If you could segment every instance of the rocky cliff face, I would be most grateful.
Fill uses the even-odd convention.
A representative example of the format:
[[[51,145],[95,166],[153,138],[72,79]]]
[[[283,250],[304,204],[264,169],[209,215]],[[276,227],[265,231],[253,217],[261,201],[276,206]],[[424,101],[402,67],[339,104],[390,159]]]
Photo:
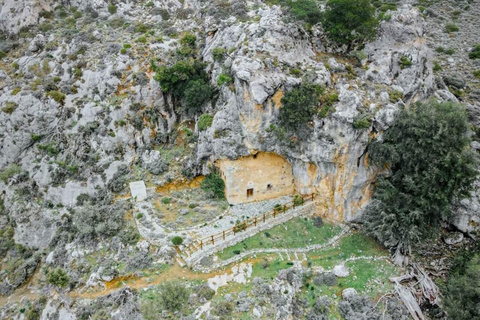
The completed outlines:
[[[13,111],[0,113],[1,138],[2,142],[0,166],[7,169],[20,164],[23,180],[16,175],[1,182],[5,205],[16,224],[15,238],[20,243],[42,247],[47,245],[55,232],[55,222],[73,206],[79,194],[94,195],[96,191],[105,188],[121,164],[131,165],[156,145],[166,142],[181,122],[192,119],[173,105],[162,93],[150,67],[150,59],[171,60],[171,50],[179,45],[174,35],[193,28],[198,36],[202,60],[208,63],[207,69],[219,93],[215,102],[204,107],[214,117],[212,126],[204,131],[197,131],[198,140],[189,156],[181,161],[194,175],[208,173],[210,165],[219,159],[234,159],[260,151],[277,152],[292,164],[298,193],[316,193],[319,213],[337,220],[353,220],[371,196],[376,171],[368,166],[367,144],[370,138],[388,128],[399,105],[427,98],[436,92],[430,56],[425,37],[425,22],[419,10],[406,5],[393,12],[389,21],[382,22],[379,36],[351,61],[329,53],[339,50],[329,44],[320,28],[316,27],[307,32],[302,25],[284,18],[280,7],[262,5],[248,6],[239,0],[226,9],[195,1],[155,3],[149,7],[128,2],[118,4],[114,15],[107,11],[107,4],[102,1],[72,2],[87,13],[76,19],[66,17],[67,27],[50,29],[52,24],[39,13],[48,10],[48,2],[22,1],[25,8],[36,8],[37,17],[27,21],[17,14],[3,28],[5,32],[17,32],[19,26],[39,23],[41,28],[31,28],[33,38],[21,39],[14,44],[5,40],[4,49],[10,52],[3,62],[1,106],[13,106]],[[329,91],[338,93],[338,100],[326,117],[316,117],[307,130],[287,139],[280,139],[271,128],[277,124],[283,93],[301,82],[297,70]],[[27,186],[33,197],[62,208],[53,210],[31,201],[23,202],[17,191],[19,186]],[[164,33],[161,40],[151,35],[143,45],[134,25],[153,23],[154,34]],[[217,78],[227,71],[233,76],[233,85],[217,87]],[[223,62],[215,61],[212,56],[213,48],[223,48],[229,53]],[[354,122],[363,116],[372,119],[369,128],[355,129]],[[49,97],[50,89],[58,89],[65,97]],[[402,100],[391,99],[392,93],[400,93]],[[7,1],[2,5],[2,13],[12,5]],[[356,58],[361,61],[361,67],[351,67]],[[444,89],[435,95],[451,97]],[[411,62],[408,67],[402,66],[402,58]],[[228,19],[219,19],[223,14],[230,14]],[[122,51],[123,44],[133,47]],[[195,20],[200,15],[204,22]]]
[[[7,54],[0,62],[0,229],[11,228],[13,241],[26,247],[51,253],[49,260],[59,264],[71,261],[91,251],[80,249],[84,245],[69,238],[69,230],[80,212],[100,212],[101,218],[92,219],[97,226],[118,211],[120,219],[130,208],[120,197],[126,195],[126,182],[141,179],[150,187],[160,186],[169,181],[208,173],[219,159],[235,159],[261,151],[278,153],[291,163],[298,193],[316,193],[317,212],[331,219],[349,221],[356,219],[370,199],[378,170],[370,167],[366,148],[370,139],[388,128],[400,106],[434,96],[445,100],[456,99],[445,86],[438,84],[432,70],[432,53],[427,44],[427,26],[421,11],[407,4],[400,4],[389,20],[381,23],[378,38],[353,56],[340,55],[341,49],[329,43],[319,25],[308,29],[301,23],[289,20],[278,6],[268,6],[262,1],[233,0],[229,2],[188,0],[182,1],[121,1],[113,8],[104,0],[61,1],[65,8],[52,11],[59,2],[27,0],[4,0],[0,5],[0,28],[8,37],[0,41],[0,50]],[[198,130],[197,116],[191,117],[163,93],[151,67],[152,60],[158,65],[172,62],[182,34],[188,30],[196,35],[199,55],[218,94],[214,100],[203,106],[203,112],[213,115],[212,125],[205,130]],[[316,116],[306,129],[286,138],[279,132],[278,115],[284,93],[305,80],[324,86],[327,92],[339,96],[326,114]],[[478,195],[461,203],[457,220],[463,231],[473,231],[478,225]],[[214,49],[225,49],[226,55],[222,62],[214,59]],[[221,74],[229,74],[233,79],[229,85],[218,85]],[[357,121],[368,118],[368,126],[358,127]],[[170,154],[181,141],[182,152]],[[471,111],[479,103],[468,100]],[[108,209],[115,198],[119,207]],[[114,233],[125,228],[125,224],[118,224]],[[109,234],[97,227],[98,234]],[[122,250],[113,243],[112,250]]]

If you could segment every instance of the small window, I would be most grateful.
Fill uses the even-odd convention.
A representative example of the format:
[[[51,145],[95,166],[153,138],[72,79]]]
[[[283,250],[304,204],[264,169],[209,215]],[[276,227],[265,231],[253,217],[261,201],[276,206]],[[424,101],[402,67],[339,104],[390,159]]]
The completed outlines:
[[[253,197],[253,193],[254,189],[252,188],[248,189],[247,190],[247,198]]]
[[[267,186],[267,190],[272,190],[273,186],[272,184],[268,184]]]

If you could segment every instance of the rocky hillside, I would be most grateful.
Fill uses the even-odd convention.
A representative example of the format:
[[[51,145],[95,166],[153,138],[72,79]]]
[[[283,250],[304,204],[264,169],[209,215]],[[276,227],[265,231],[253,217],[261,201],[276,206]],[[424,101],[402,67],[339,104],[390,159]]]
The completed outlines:
[[[0,4],[0,165],[0,291],[1,318],[24,319],[16,316],[21,308],[36,311],[44,319],[81,319],[94,306],[122,306],[106,311],[113,319],[143,319],[133,293],[127,289],[93,301],[64,295],[159,263],[151,272],[161,272],[164,265],[174,263],[176,252],[170,244],[172,234],[166,234],[162,246],[153,248],[136,229],[142,217],[135,214],[129,196],[128,182],[144,180],[150,190],[162,190],[172,184],[182,184],[212,172],[216,161],[252,155],[260,151],[278,153],[291,163],[297,192],[303,194],[315,193],[316,213],[330,220],[348,222],[360,219],[362,210],[370,200],[379,170],[369,165],[367,146],[370,140],[387,129],[402,106],[433,97],[445,101],[460,101],[467,105],[474,128],[474,148],[480,151],[480,79],[471,72],[480,68],[480,59],[469,59],[468,54],[478,42],[480,1],[476,0],[462,2],[434,1],[388,3],[377,37],[358,50],[345,55],[345,48],[329,41],[320,24],[310,26],[293,18],[275,1],[203,0],[105,1],[101,0],[2,0]],[[283,97],[289,90],[306,81],[324,87],[324,104],[307,127],[288,135],[278,120]],[[164,69],[172,66],[197,68],[199,87],[211,90],[212,99],[202,100],[193,112],[187,107],[190,100],[174,93],[157,80]],[[465,233],[475,233],[480,223],[479,192],[456,206],[455,226]],[[48,300],[27,305],[19,300],[26,285],[36,284],[32,299],[43,297]],[[282,274],[274,286],[292,288],[298,285],[300,275]],[[53,284],[62,284],[62,278],[69,278],[63,290],[54,295]],[[200,99],[202,92],[196,87],[189,87],[192,99]],[[219,208],[226,204],[206,201],[204,205]],[[447,29],[451,18],[460,30]],[[287,276],[296,278],[287,285]]]

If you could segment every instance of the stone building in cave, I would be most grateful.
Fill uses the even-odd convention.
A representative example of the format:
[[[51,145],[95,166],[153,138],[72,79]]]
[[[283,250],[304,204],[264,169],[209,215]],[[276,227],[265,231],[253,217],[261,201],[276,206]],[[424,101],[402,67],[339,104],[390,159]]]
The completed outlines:
[[[270,199],[287,195],[292,195],[295,189],[294,178],[291,165],[288,161],[276,153],[264,152],[259,152],[253,155],[235,160],[218,160],[217,164],[219,168],[226,187],[225,194],[227,201],[231,204],[238,204]]]

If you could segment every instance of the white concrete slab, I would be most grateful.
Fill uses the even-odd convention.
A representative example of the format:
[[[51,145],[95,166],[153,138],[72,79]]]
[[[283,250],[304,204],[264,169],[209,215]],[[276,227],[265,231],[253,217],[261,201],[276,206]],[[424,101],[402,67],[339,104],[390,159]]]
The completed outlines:
[[[135,199],[137,200],[135,201],[142,201],[146,199],[147,198],[147,194],[146,187],[144,181],[135,181],[137,182],[132,182],[129,184],[132,198]]]

